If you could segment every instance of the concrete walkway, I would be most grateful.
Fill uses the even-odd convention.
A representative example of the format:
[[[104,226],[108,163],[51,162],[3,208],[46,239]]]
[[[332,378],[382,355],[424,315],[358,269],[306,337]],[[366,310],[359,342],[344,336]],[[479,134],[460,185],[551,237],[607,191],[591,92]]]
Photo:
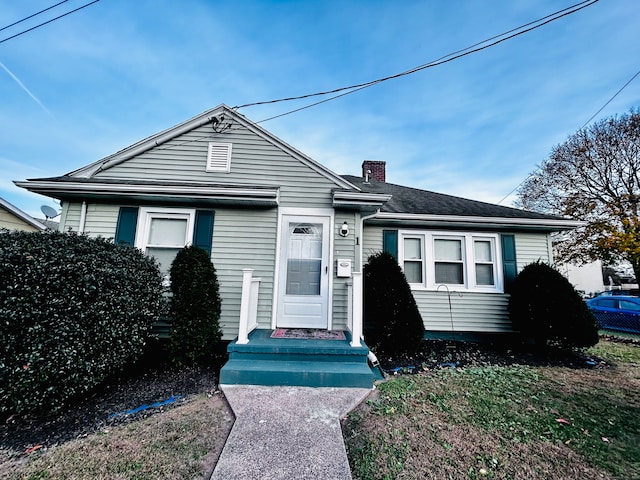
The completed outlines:
[[[339,480],[352,480],[339,421],[368,395],[371,390],[360,388],[329,388],[220,385],[236,417],[235,422],[212,476],[211,480],[275,480],[279,479],[316,480],[326,479]]]

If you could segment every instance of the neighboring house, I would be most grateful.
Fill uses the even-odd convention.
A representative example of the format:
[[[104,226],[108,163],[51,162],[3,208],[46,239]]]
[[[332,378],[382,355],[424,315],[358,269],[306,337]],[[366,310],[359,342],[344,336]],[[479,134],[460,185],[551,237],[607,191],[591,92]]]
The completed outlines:
[[[551,261],[550,233],[578,225],[570,220],[384,183],[384,162],[364,162],[362,177],[337,175],[233,110],[222,105],[64,176],[15,182],[23,188],[62,200],[61,229],[114,238],[156,257],[166,273],[177,251],[187,244],[195,244],[210,253],[218,275],[222,300],[221,326],[225,340],[239,339],[230,345],[231,360],[222,372],[222,383],[356,384],[360,381],[337,369],[336,378],[322,374],[312,382],[307,374],[318,366],[314,360],[302,361],[302,354],[329,355],[327,344],[335,355],[341,342],[292,340],[274,351],[291,354],[303,371],[297,378],[293,372],[275,374],[278,356],[263,345],[290,339],[268,339],[270,331],[282,327],[347,331],[347,347],[358,354],[358,362],[340,352],[339,363],[366,365],[367,348],[360,343],[362,328],[362,267],[371,253],[385,249],[396,255],[411,285],[428,332],[511,332],[507,311],[508,286],[520,268],[535,260]]]
[[[31,231],[42,231],[48,228],[46,225],[30,216],[18,208],[2,198],[0,198],[0,229]]]
[[[592,296],[606,289],[603,279],[602,262],[599,260],[580,265],[570,264],[563,264],[557,265],[559,271],[563,273],[577,290],[587,296]]]

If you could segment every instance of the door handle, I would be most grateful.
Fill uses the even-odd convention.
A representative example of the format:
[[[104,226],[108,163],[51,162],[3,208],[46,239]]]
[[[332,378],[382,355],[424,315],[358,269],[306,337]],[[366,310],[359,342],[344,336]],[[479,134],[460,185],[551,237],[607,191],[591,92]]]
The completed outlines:
[[[325,274],[328,274],[328,266],[325,266]]]

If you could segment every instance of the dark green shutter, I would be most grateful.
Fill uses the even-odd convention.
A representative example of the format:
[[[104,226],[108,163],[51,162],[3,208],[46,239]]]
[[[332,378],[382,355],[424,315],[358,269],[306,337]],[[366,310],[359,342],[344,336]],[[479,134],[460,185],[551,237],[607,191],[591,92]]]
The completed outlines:
[[[125,244],[130,246],[134,246],[138,213],[138,207],[120,207],[117,222],[115,236],[115,244]]]
[[[205,210],[196,210],[195,223],[192,244],[204,250],[210,255],[211,255],[214,218],[214,212]]]
[[[383,251],[392,255],[397,259],[398,257],[398,230],[383,230]]]
[[[505,292],[509,292],[511,286],[517,275],[517,267],[515,243],[515,236],[510,234],[506,235],[501,235],[503,268],[504,278],[504,288]]]

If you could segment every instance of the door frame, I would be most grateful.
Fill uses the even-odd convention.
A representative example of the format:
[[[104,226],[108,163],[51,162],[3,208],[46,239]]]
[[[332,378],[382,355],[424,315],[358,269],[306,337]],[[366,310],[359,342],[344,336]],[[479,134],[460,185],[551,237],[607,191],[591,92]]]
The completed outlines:
[[[272,317],[271,328],[273,329],[277,328],[277,321],[279,304],[280,300],[279,295],[282,272],[280,266],[284,245],[283,245],[285,225],[285,218],[291,216],[296,216],[313,217],[325,219],[329,218],[329,226],[328,239],[329,243],[327,265],[329,269],[327,290],[327,329],[332,330],[333,298],[333,269],[335,217],[335,213],[333,209],[329,208],[310,208],[288,207],[280,207],[278,214],[277,233],[275,262]]]

